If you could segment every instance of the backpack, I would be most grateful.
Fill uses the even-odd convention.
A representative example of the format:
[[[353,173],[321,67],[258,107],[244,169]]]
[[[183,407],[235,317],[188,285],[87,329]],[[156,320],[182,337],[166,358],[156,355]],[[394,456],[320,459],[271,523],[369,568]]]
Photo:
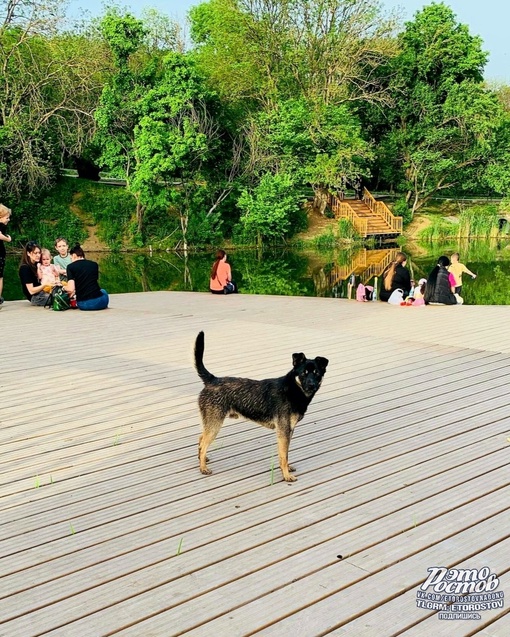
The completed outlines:
[[[360,302],[371,301],[373,300],[373,286],[366,286],[360,282],[356,290],[356,300]]]
[[[71,306],[69,294],[60,286],[55,286],[50,293],[45,305],[45,307],[50,307],[55,311],[64,311],[70,309]]]

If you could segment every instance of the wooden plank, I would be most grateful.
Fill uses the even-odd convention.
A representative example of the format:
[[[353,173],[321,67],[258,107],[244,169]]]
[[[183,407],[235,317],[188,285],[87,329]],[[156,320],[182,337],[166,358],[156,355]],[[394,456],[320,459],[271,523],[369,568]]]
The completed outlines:
[[[53,313],[11,302],[1,312],[11,347],[2,360],[0,391],[7,405],[0,413],[0,498],[1,524],[0,635],[129,633],[171,635],[192,629],[217,632],[239,625],[240,636],[252,630],[293,630],[307,616],[314,636],[325,622],[324,608],[338,598],[346,613],[345,626],[363,626],[363,618],[391,617],[399,598],[411,599],[409,579],[400,564],[421,564],[442,541],[447,559],[478,554],[505,542],[504,505],[498,494],[505,492],[509,408],[505,384],[510,366],[507,308],[424,308],[420,311],[328,299],[236,296],[220,299],[206,294],[164,293],[112,296],[112,309],[102,313]],[[201,387],[190,361],[192,345],[199,329],[206,329],[206,364],[213,371],[262,378],[288,370],[292,350],[331,358],[325,382],[293,439],[291,455],[298,465],[299,483],[270,485],[270,462],[275,435],[245,421],[226,424],[212,456],[213,477],[203,478],[196,469],[197,393]],[[37,338],[43,326],[73,333],[73,355]],[[404,611],[399,625],[409,634],[430,621],[422,615],[406,619]],[[483,630],[505,626],[503,616],[486,619]],[[349,561],[336,559],[338,544],[348,544]],[[45,374],[31,362],[34,350],[45,363]],[[508,565],[507,551],[499,553],[502,573]],[[387,596],[377,597],[376,582],[381,580]],[[26,407],[26,385],[37,413]],[[231,334],[235,347],[224,347],[224,334]],[[346,579],[337,589],[339,564]],[[359,602],[351,601],[351,591],[358,591]],[[44,486],[34,489],[36,477]]]

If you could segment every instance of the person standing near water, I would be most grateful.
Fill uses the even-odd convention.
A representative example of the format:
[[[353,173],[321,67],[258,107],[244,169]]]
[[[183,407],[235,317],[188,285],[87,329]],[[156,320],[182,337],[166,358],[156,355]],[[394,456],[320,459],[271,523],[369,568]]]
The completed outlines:
[[[451,256],[451,263],[449,268],[449,272],[452,273],[455,279],[455,293],[461,295],[462,289],[462,274],[465,273],[471,276],[474,281],[477,275],[470,271],[464,264],[459,261],[460,256],[459,253],[453,253]]]
[[[3,292],[3,280],[6,256],[5,242],[11,242],[11,238],[6,231],[6,224],[9,222],[11,214],[11,210],[4,205],[0,203],[0,309],[4,302],[2,294]]]

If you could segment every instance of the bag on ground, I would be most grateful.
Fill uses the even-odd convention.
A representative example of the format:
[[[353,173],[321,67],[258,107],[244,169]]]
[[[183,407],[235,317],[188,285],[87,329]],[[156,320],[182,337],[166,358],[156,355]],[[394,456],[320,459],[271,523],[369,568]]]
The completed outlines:
[[[388,300],[389,305],[390,304],[399,305],[404,301],[403,294],[403,290],[401,289],[397,289],[393,291]]]
[[[371,286],[366,286],[360,282],[356,290],[356,300],[359,302],[371,301],[373,297],[373,292],[374,288]]]
[[[55,286],[52,290],[46,302],[45,307],[51,307],[55,311],[64,311],[71,308],[70,298],[67,292],[60,286]]]

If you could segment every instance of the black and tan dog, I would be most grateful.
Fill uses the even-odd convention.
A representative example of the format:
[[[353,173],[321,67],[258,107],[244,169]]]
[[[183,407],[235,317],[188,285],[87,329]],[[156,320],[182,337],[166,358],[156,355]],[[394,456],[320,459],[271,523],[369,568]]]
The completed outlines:
[[[291,475],[292,468],[288,463],[288,453],[290,441],[296,424],[303,418],[309,404],[320,387],[329,360],[321,356],[308,360],[303,353],[293,353],[293,368],[285,376],[273,379],[253,380],[245,378],[225,377],[218,378],[209,372],[203,364],[204,344],[204,333],[200,332],[197,337],[194,350],[195,366],[199,376],[205,385],[199,396],[198,401],[202,419],[202,433],[199,439],[199,455],[200,471],[204,474],[212,473],[207,467],[207,450],[216,437],[223,424],[225,417],[236,417],[240,415],[265,427],[276,430],[280,467],[285,481],[296,481],[295,477]]]

